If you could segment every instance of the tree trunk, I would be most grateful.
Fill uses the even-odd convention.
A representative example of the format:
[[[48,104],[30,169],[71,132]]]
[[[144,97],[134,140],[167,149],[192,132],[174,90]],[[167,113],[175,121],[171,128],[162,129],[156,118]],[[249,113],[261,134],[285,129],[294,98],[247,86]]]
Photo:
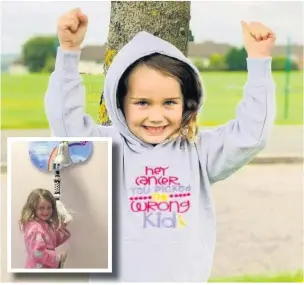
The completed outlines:
[[[140,31],[144,30],[153,34],[173,44],[186,55],[187,53],[187,47],[190,30],[189,28],[190,14],[190,1],[113,1],[111,4],[111,13],[109,31],[104,67],[105,75],[113,59],[119,50],[132,39],[133,36]],[[103,125],[110,125],[111,123],[106,108],[102,93],[100,101],[99,116],[98,122]]]

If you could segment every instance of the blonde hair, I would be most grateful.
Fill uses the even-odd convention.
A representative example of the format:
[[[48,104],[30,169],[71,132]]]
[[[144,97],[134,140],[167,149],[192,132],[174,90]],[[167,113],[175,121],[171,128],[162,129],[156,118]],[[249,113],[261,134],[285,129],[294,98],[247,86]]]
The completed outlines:
[[[53,195],[49,190],[41,188],[37,188],[32,191],[29,195],[25,204],[23,207],[21,214],[21,217],[19,221],[19,226],[21,230],[22,230],[25,223],[29,221],[32,221],[37,219],[36,212],[38,204],[40,200],[45,200],[51,203],[52,207],[52,214],[50,218],[49,223],[54,225],[57,227],[60,223],[56,205],[56,201]]]
[[[191,141],[195,140],[199,130],[199,128],[197,120],[197,112],[190,114],[188,119],[184,119],[184,117],[181,124],[181,127],[173,134],[170,136],[174,136],[175,134],[178,136],[180,136],[189,141]]]
[[[193,100],[192,102],[187,101],[187,98],[185,98],[185,94],[183,92],[184,107],[181,125],[179,129],[178,129],[172,134],[167,138],[169,139],[173,139],[179,136],[189,141],[193,141],[196,137],[198,133],[199,129],[199,126],[197,121],[198,111],[193,111],[193,106],[189,107],[189,105],[196,105],[195,103],[199,104],[194,108],[199,108],[200,104],[196,102],[193,104]],[[179,82],[183,90],[184,81],[177,76],[167,71],[162,69],[157,66],[155,69],[159,71],[165,75],[173,78]],[[201,94],[201,89],[198,81],[196,81],[197,85],[197,92]],[[192,76],[197,80],[195,73],[193,71]],[[187,104],[188,110],[185,108],[185,104]],[[192,109],[191,111],[188,109]]]

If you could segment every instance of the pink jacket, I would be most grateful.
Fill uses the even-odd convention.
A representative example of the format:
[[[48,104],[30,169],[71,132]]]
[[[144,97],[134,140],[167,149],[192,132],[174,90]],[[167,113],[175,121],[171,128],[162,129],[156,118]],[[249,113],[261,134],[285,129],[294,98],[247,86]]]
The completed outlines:
[[[44,221],[38,220],[40,221],[29,221],[24,224],[24,239],[27,252],[26,268],[59,268],[59,263],[60,255],[56,254],[55,248],[59,246],[69,239],[71,234],[64,226],[56,230],[53,226]]]

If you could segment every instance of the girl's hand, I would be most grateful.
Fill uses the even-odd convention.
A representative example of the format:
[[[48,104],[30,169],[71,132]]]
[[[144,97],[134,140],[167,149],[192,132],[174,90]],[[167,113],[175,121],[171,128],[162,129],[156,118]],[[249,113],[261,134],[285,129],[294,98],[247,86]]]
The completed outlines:
[[[262,24],[258,22],[252,22],[248,24],[243,21],[241,21],[242,26],[244,45],[248,55],[248,57],[253,58],[260,58],[267,57],[271,56],[271,52],[273,48],[276,39],[275,35],[272,30]]]
[[[88,19],[86,15],[82,13],[80,9],[76,8],[64,14],[59,18],[57,26],[58,38],[60,43],[60,47],[64,50],[72,51],[76,51],[80,50],[80,46],[84,39],[86,32],[88,23]]]

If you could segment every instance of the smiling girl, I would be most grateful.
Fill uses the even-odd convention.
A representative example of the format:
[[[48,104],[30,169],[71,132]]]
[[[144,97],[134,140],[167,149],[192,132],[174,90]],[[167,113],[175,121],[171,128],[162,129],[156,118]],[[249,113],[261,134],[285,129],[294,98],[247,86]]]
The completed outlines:
[[[56,205],[56,201],[51,192],[45,189],[35,189],[30,193],[22,210],[20,222],[20,227],[24,234],[24,240],[27,253],[26,268],[60,268],[62,263],[64,263],[66,259],[66,253],[57,254],[55,249],[69,239],[70,233],[64,224],[59,221]]]
[[[145,31],[138,32],[115,56],[107,72],[104,87],[104,98],[113,126],[101,126],[95,123],[92,117],[85,113],[85,90],[78,68],[81,51],[80,47],[86,32],[88,19],[78,8],[63,14],[58,23],[58,36],[60,43],[57,53],[55,69],[51,76],[45,98],[46,113],[53,135],[63,137],[113,137],[113,157],[115,167],[113,182],[113,190],[117,198],[114,202],[118,209],[115,221],[118,225],[117,245],[119,249],[116,260],[119,273],[111,275],[115,281],[130,282],[207,282],[211,272],[216,241],[216,223],[211,188],[213,184],[230,176],[256,156],[265,146],[275,119],[275,86],[271,72],[271,53],[275,40],[275,35],[269,28],[260,23],[242,23],[243,38],[248,57],[246,59],[248,74],[243,97],[237,108],[236,117],[225,124],[212,130],[199,129],[197,119],[204,97],[201,75],[197,69],[183,53],[170,43]],[[100,282],[102,278],[99,274],[96,281]],[[212,111],[220,112],[220,108]],[[222,83],[219,77],[218,84]]]

